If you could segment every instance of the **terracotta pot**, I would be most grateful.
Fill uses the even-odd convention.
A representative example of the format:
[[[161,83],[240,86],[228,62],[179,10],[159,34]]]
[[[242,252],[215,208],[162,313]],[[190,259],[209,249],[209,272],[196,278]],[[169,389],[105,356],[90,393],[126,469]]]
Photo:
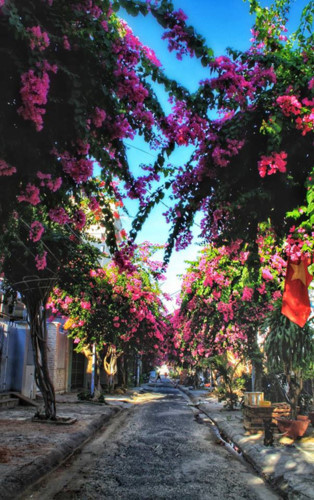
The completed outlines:
[[[311,411],[309,414],[309,418],[311,422],[312,426],[314,426],[314,411]]]
[[[305,433],[307,429],[310,422],[309,418],[306,416],[298,416],[296,420],[287,419],[283,418],[277,418],[277,425],[280,431],[286,436],[291,438],[295,440],[299,437],[302,437]]]
[[[309,417],[305,415],[298,415],[297,418],[297,420],[304,421],[305,421],[309,420]]]

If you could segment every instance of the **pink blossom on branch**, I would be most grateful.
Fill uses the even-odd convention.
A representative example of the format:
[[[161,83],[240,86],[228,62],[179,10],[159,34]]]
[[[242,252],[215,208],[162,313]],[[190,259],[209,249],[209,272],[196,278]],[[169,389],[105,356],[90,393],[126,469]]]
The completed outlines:
[[[247,63],[243,63],[239,61],[232,61],[228,56],[220,56],[210,63],[211,69],[218,71],[218,77],[201,81],[201,84],[216,90],[225,96],[225,106],[228,100],[234,102],[242,107],[246,108],[250,102],[254,101],[256,90],[267,87],[267,85],[276,83],[276,75],[272,67],[267,68],[255,61],[254,65]]]
[[[291,114],[298,115],[300,114],[300,109],[302,106],[301,104],[296,97],[297,96],[291,95],[287,95],[289,96],[281,96],[276,99],[276,101],[285,116],[289,117]]]
[[[36,242],[40,240],[42,235],[44,232],[44,228],[42,224],[38,221],[34,221],[31,225],[29,237],[34,242]]]
[[[30,35],[30,46],[32,50],[37,49],[40,51],[44,51],[49,45],[50,44],[50,40],[48,35],[46,32],[42,32],[40,26],[34,26],[30,28],[27,28],[27,31]]]
[[[244,287],[242,295],[242,300],[247,301],[251,301],[253,296],[254,291],[253,289],[248,287]]]
[[[40,185],[42,187],[46,187],[51,190],[49,191],[55,192],[61,187],[62,183],[62,179],[63,178],[59,177],[54,180],[52,178],[51,174],[45,174],[40,171],[37,172],[37,177],[41,180]]]
[[[271,175],[277,172],[286,173],[286,168],[287,160],[286,162],[287,154],[283,151],[279,153],[274,152],[269,156],[262,156],[260,161],[258,163],[258,167],[259,173],[261,177],[265,177],[267,173],[267,175]]]
[[[80,230],[82,230],[86,223],[86,216],[83,210],[79,209],[77,211],[72,218],[72,222],[74,223],[75,227],[75,229]]]
[[[37,131],[41,131],[43,127],[43,116],[46,111],[43,107],[47,102],[47,98],[50,82],[49,76],[47,72],[43,72],[42,76],[37,76],[32,68],[21,76],[22,86],[20,91],[22,102],[22,106],[18,108],[18,112],[25,120],[29,120],[34,122]]]
[[[268,270],[270,269],[265,268],[263,269],[262,270],[262,278],[267,281],[272,281],[274,278],[273,274]]]
[[[227,139],[226,146],[222,147],[218,145],[215,147],[212,153],[212,157],[216,165],[222,167],[226,167],[230,162],[230,158],[237,155],[244,145],[245,140]]]
[[[82,309],[90,310],[91,308],[91,303],[88,301],[81,301],[80,306],[81,304]]]
[[[25,201],[33,205],[36,205],[40,203],[40,198],[39,194],[40,194],[38,187],[35,186],[30,183],[28,183],[23,194],[23,191],[22,194],[16,197],[19,202]]]
[[[93,115],[92,120],[96,128],[100,128],[106,118],[106,112],[98,107],[96,107]]]
[[[296,127],[298,130],[302,130],[302,134],[303,136],[307,134],[309,132],[313,131],[314,127],[314,109],[313,107],[310,111],[302,116],[303,117],[299,116],[296,118]]]
[[[313,248],[314,235],[314,231],[310,232],[306,232],[304,228],[301,227],[297,228],[294,226],[290,228],[289,236],[288,235],[285,247],[285,252],[288,257],[294,262],[298,262],[302,256],[312,258],[312,253],[310,249]],[[302,248],[306,245],[307,249],[305,250]]]
[[[5,161],[0,159],[0,176],[10,176],[17,172],[16,167],[8,165]]]
[[[61,225],[63,225],[70,222],[70,218],[68,214],[66,212],[64,208],[60,207],[52,209],[49,210],[49,217],[52,221],[57,223]]]
[[[66,173],[78,184],[85,182],[93,175],[93,163],[91,160],[82,158],[78,160],[77,158],[71,156],[66,152],[61,156],[61,160],[64,172]]]
[[[64,49],[69,51],[70,49],[71,51],[71,46],[67,36],[65,34],[63,37],[63,45]]]
[[[42,255],[36,255],[35,259],[36,267],[38,270],[42,270],[46,268],[47,264],[46,260],[47,252],[48,251],[44,251]]]
[[[169,24],[169,28],[163,35],[161,39],[168,40],[168,48],[170,52],[174,51],[178,52],[176,54],[177,59],[181,60],[183,56],[189,54],[192,58],[194,55],[194,50],[189,47],[190,35],[187,33],[185,21],[186,21],[187,17],[183,11],[180,8],[179,10],[171,13],[166,14],[165,18]]]
[[[99,210],[100,209],[100,205],[96,197],[92,196],[93,197],[90,197],[88,205],[90,210],[93,212],[95,212]]]

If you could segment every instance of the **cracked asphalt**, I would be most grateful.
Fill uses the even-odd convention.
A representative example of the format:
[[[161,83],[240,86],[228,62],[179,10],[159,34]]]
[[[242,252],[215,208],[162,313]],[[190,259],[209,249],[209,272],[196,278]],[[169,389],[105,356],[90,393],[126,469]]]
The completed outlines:
[[[191,500],[224,499],[271,500],[279,498],[250,467],[218,443],[217,437],[195,409],[189,405],[186,397],[177,389],[169,387],[160,387],[154,392],[144,392],[137,400],[135,405],[113,418],[111,424],[84,447],[81,452],[56,470],[23,496],[23,500],[113,499],[136,500],[170,499]]]

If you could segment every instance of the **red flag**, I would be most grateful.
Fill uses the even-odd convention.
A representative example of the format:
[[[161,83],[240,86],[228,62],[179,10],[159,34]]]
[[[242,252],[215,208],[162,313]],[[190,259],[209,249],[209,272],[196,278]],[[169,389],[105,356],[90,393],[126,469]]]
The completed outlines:
[[[288,259],[285,284],[281,312],[293,322],[302,327],[304,326],[311,312],[310,301],[308,291],[308,287],[314,277],[308,272],[308,266],[310,263],[309,259],[303,259],[298,262],[293,262]]]

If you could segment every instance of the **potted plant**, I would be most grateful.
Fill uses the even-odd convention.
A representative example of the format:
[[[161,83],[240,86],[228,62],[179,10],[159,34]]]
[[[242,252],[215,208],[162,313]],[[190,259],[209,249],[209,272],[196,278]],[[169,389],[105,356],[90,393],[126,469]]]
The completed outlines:
[[[285,433],[285,435],[295,439],[304,435],[310,422],[308,416],[304,415],[297,415],[298,411],[298,403],[303,385],[304,375],[309,366],[313,363],[314,351],[313,335],[314,331],[310,321],[302,328],[292,322],[285,316],[281,312],[281,305],[277,304],[266,319],[263,325],[263,329],[266,335],[264,347],[268,365],[270,369],[283,371],[285,375],[288,386],[287,398],[291,408],[291,419],[281,418],[277,418],[277,424],[280,431]]]
[[[218,373],[220,380],[218,387],[215,390],[219,401],[225,401],[225,407],[229,410],[234,410],[239,401],[239,394],[242,394],[245,383],[245,379],[238,376],[238,368],[242,361],[241,359],[237,360],[233,365],[228,358],[228,354],[223,355],[215,356],[210,359],[213,367]]]

